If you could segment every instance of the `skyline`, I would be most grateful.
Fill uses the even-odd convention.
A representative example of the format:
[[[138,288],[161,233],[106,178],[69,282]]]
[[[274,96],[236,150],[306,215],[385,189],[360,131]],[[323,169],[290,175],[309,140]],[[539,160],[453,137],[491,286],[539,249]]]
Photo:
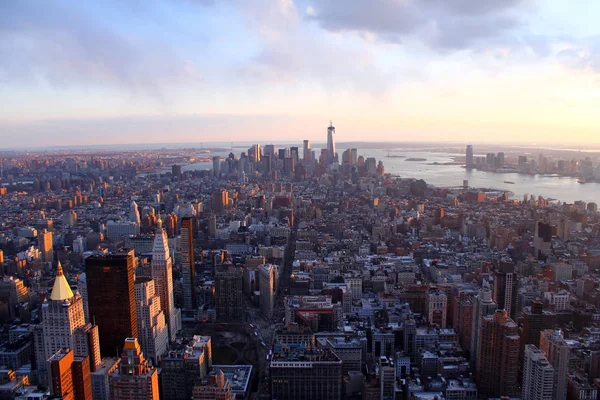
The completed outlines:
[[[214,1],[209,0],[153,1],[132,1],[125,3],[114,1],[70,5],[67,9],[59,1],[2,3],[0,9],[0,136],[3,148],[109,144],[210,142],[216,134],[228,141],[277,141],[324,140],[328,120],[335,121],[339,141],[420,142],[450,141],[458,143],[565,143],[596,147],[599,124],[596,117],[600,41],[593,16],[600,12],[600,4],[578,4],[577,10],[565,1],[508,0],[474,6],[470,1],[371,1],[368,7],[361,1],[288,0]]]

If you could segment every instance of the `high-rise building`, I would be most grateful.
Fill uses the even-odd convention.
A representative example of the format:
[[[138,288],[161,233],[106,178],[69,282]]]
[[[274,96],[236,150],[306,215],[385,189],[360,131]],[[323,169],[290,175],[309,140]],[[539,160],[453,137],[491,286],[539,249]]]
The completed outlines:
[[[475,166],[474,161],[473,145],[467,145],[466,150],[466,167],[467,169],[471,169]]]
[[[480,342],[480,328],[483,317],[493,314],[497,308],[497,304],[492,299],[492,292],[487,281],[484,280],[481,288],[477,296],[475,296],[474,301],[471,335],[470,358],[471,362],[475,367],[477,364],[478,353]]]
[[[221,163],[220,156],[215,156],[212,158],[213,166],[213,176],[216,177],[220,177],[221,172],[220,163]]]
[[[329,349],[315,349],[296,346],[289,346],[282,352],[275,354],[270,364],[271,392],[273,399],[299,400],[338,400],[342,398],[342,378],[343,362]]]
[[[548,361],[544,353],[534,345],[529,344],[525,346],[524,356],[523,371],[522,393],[521,400],[548,400],[553,398],[553,391],[554,369]]]
[[[38,239],[38,246],[42,256],[42,260],[45,262],[53,262],[54,258],[53,254],[53,235],[51,231],[45,229],[39,234]]]
[[[274,275],[273,266],[269,264],[265,264],[260,266],[259,271],[259,284],[260,296],[259,300],[261,312],[268,318],[271,318],[273,310],[274,304]]]
[[[137,203],[133,200],[130,206],[129,221],[134,223],[138,225],[138,230],[141,225],[141,219],[140,214]]]
[[[556,314],[551,311],[543,309],[543,302],[533,300],[530,306],[523,308],[523,320],[522,331],[520,337],[520,354],[522,359],[527,344],[532,344],[539,348],[540,340],[540,333],[544,330],[554,328],[556,321]]]
[[[75,330],[73,336],[75,356],[83,357],[88,354],[89,358],[90,370],[95,371],[101,363],[101,359],[99,339],[99,330],[97,326],[90,323],[87,323]]]
[[[48,380],[51,394],[56,398],[67,400],[92,400],[92,391],[90,370],[88,357],[75,357],[72,349],[65,348],[58,351],[48,359]]]
[[[181,180],[182,176],[182,166],[180,165],[175,164],[173,165],[172,166],[172,175],[174,179],[176,179]]]
[[[217,213],[223,212],[228,206],[229,200],[229,195],[227,191],[223,189],[224,190],[218,190],[213,193],[212,198],[212,207],[214,212]]]
[[[517,293],[517,276],[514,264],[510,258],[502,258],[499,262],[497,267],[493,274],[493,298],[499,309],[503,309],[507,311],[509,318],[514,311],[515,301]]]
[[[110,393],[110,400],[159,400],[159,392],[158,371],[148,363],[144,356],[139,344],[136,338],[126,338],[123,347],[123,351],[118,369],[109,377]]]
[[[437,325],[441,328],[445,328],[447,323],[447,297],[445,293],[439,289],[435,288],[428,291],[426,301],[426,310],[429,323]]]
[[[120,360],[119,358],[103,358],[99,367],[91,373],[92,385],[92,395],[94,400],[110,400],[110,387],[109,378],[118,367]]]
[[[337,155],[335,145],[334,137],[335,131],[335,127],[334,127],[331,122],[330,125],[327,130],[327,155],[328,159],[326,160],[326,164],[328,164],[333,163],[336,159]]]
[[[310,162],[312,159],[312,152],[309,140],[304,140],[303,143],[303,161],[306,163]]]
[[[159,295],[161,308],[164,313],[168,325],[169,337],[171,341],[175,339],[177,332],[181,330],[181,310],[175,307],[172,271],[172,259],[168,245],[168,240],[166,232],[162,227],[162,220],[159,215],[158,224],[154,239],[151,264],[151,275],[155,285],[155,292]]]
[[[540,348],[545,354],[548,360],[554,368],[554,379],[553,400],[565,400],[567,397],[567,384],[569,369],[569,360],[570,346],[564,339],[562,331],[550,329],[551,330],[545,330],[540,333]]]
[[[85,258],[85,264],[88,287],[88,302],[90,318],[99,327],[101,352],[105,356],[114,356],[122,347],[125,338],[138,336],[137,318],[135,302],[134,269],[134,250],[125,249],[121,251],[102,255],[93,255]]]
[[[235,266],[231,264],[224,264],[215,267],[215,275],[214,279],[216,316],[218,320],[224,321],[231,320],[240,320],[243,316],[243,270],[239,266]]]
[[[191,217],[184,217],[181,222],[181,249],[183,297],[183,308],[187,310],[193,310],[197,308],[196,301],[195,263],[193,235],[193,221]]]
[[[192,400],[235,400],[235,395],[232,390],[232,384],[225,376],[225,375],[221,370],[217,369],[211,373],[208,377],[197,385],[195,387],[193,391]]]
[[[4,276],[0,282],[0,300],[6,301],[8,306],[8,317],[12,319],[17,317],[17,306],[21,303],[29,301],[29,289],[24,284],[22,280],[14,277]]]
[[[88,298],[87,285],[86,275],[87,274],[83,273],[78,276],[77,285],[77,290],[80,294],[82,298],[84,311],[85,321],[90,323],[89,316]]]
[[[166,353],[169,339],[165,316],[161,308],[161,303],[160,298],[155,291],[155,285],[153,279],[146,277],[137,277],[135,283],[136,307],[138,330],[138,338],[143,352],[154,365],[158,365],[161,358]]]
[[[64,348],[75,349],[74,333],[79,328],[85,325],[85,321],[82,298],[78,293],[73,293],[63,273],[62,267],[59,261],[57,269],[55,281],[49,298],[45,299],[42,305],[42,323],[44,338],[44,352],[45,361]]]
[[[162,400],[186,400],[191,399],[195,385],[207,375],[212,365],[212,357],[211,338],[208,336],[200,336],[196,335],[190,342],[186,342],[174,344],[172,348],[164,358],[161,363]]]
[[[518,372],[519,344],[518,325],[508,317],[508,313],[504,310],[496,310],[493,316],[484,316],[482,320],[479,334],[480,340],[477,361],[477,380],[480,396],[484,398],[504,396],[515,397],[519,394]]]

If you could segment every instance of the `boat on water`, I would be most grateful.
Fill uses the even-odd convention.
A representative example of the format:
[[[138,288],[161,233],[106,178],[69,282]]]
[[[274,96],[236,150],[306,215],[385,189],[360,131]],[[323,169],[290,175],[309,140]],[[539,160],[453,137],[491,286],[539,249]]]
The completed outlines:
[[[504,183],[509,184],[515,184],[515,182],[509,181],[504,181]]]
[[[581,184],[582,184],[586,183],[586,179],[582,177],[583,178],[580,178],[576,181]]]

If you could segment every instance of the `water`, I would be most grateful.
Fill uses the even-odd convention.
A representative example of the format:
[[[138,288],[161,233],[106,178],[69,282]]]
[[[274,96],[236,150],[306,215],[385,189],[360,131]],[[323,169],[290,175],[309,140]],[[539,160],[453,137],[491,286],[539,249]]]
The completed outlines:
[[[443,153],[423,151],[404,150],[390,150],[389,155],[401,155],[405,158],[387,158],[388,149],[358,149],[358,155],[365,157],[373,157],[384,162],[385,172],[405,178],[424,179],[427,183],[440,187],[451,187],[462,186],[464,180],[469,180],[469,187],[488,188],[512,192],[517,199],[522,198],[525,194],[550,198],[570,203],[578,200],[600,203],[600,183],[590,183],[582,184],[578,183],[576,178],[542,175],[528,175],[513,173],[497,173],[474,170],[467,170],[460,165],[430,165],[435,162],[442,164],[453,162],[453,157],[463,157],[463,154]],[[182,167],[183,171],[194,170],[208,170],[212,168],[212,161],[187,165]],[[423,158],[427,161],[407,161],[406,158]],[[212,154],[226,157],[230,152]],[[242,149],[234,149],[233,151],[237,157]],[[505,181],[514,182],[514,184],[505,183]]]
[[[366,150],[358,154],[366,157],[374,157],[383,161],[386,172],[406,178],[413,178],[422,179],[430,184],[441,187],[462,186],[463,180],[468,180],[470,187],[490,188],[509,191],[513,192],[515,198],[521,198],[526,194],[551,198],[570,203],[579,200],[587,202],[600,202],[600,183],[590,183],[582,184],[578,183],[576,178],[541,175],[528,175],[513,173],[497,173],[474,170],[467,170],[460,165],[428,165],[434,162],[443,163],[452,162],[454,156],[464,156],[460,154],[419,152],[407,151],[395,151],[389,154],[406,156],[408,158],[424,158],[428,161],[411,162],[403,158],[386,158],[388,150]],[[514,182],[514,184],[508,184],[504,181]]]

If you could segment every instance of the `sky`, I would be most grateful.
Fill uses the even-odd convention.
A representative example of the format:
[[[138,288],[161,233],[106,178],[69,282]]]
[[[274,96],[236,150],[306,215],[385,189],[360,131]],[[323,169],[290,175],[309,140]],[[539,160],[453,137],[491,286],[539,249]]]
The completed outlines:
[[[338,141],[446,141],[470,143],[565,143],[583,147],[600,145],[600,24],[600,3],[596,0],[310,0],[104,0],[100,1],[28,0],[0,1],[0,147],[137,143],[311,140],[324,141],[329,120],[334,122]]]

